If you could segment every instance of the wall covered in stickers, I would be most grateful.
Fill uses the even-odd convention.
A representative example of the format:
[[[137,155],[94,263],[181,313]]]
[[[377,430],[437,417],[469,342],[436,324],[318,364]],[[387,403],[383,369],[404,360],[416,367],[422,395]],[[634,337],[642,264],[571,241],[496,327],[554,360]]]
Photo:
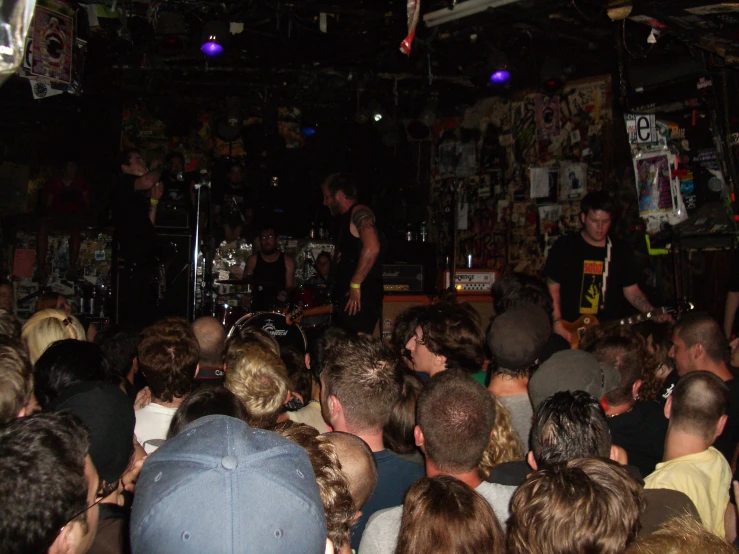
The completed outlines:
[[[576,228],[580,200],[587,191],[614,185],[611,149],[613,124],[611,81],[609,75],[566,84],[558,94],[550,96],[537,92],[525,93],[514,98],[495,97],[482,100],[468,110],[463,118],[438,121],[434,129],[436,138],[430,211],[431,227],[442,261],[451,249],[452,217],[456,215],[457,265],[461,267],[472,255],[473,267],[536,273],[542,268],[548,248],[557,237]]]

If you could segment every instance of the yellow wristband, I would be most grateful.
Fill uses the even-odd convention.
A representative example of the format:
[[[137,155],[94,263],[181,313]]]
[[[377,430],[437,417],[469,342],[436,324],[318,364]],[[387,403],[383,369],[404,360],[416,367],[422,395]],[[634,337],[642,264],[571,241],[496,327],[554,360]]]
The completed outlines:
[[[361,285],[361,284],[350,282],[349,287],[353,289],[360,289]]]
[[[151,198],[153,199],[150,199],[150,203],[153,207],[154,206],[158,205],[159,201],[160,200],[155,199]]]

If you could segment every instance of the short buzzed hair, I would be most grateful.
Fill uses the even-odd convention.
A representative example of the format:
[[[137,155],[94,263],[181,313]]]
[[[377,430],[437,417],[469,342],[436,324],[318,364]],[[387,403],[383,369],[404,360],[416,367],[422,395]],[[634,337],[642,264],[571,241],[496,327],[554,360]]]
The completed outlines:
[[[596,399],[584,391],[562,391],[550,396],[540,404],[535,413],[531,431],[530,446],[539,469],[555,464],[578,458],[595,457],[608,458],[612,444],[610,432],[604,411]]]
[[[331,350],[326,352],[321,375],[322,383],[325,387],[324,397],[335,396],[341,403],[347,423],[352,430],[356,432],[383,428],[389,418],[392,408],[400,398],[403,381],[403,375],[398,359],[383,342],[366,336],[346,336],[343,341],[334,345]]]
[[[192,328],[200,348],[200,364],[205,367],[218,367],[222,366],[225,347],[226,336],[226,332],[221,322],[214,317],[210,316],[205,316],[195,320],[192,324]]]
[[[467,472],[477,467],[488,445],[495,422],[496,409],[494,401],[489,391],[469,375],[460,370],[447,370],[431,377],[419,396],[417,408],[417,423],[423,433],[425,454],[442,471],[453,473]]]
[[[719,377],[707,371],[696,371],[683,376],[675,386],[671,396],[672,400],[669,426],[703,438],[710,444],[713,442],[717,424],[720,418],[727,414],[730,399],[728,387]]]
[[[685,315],[675,328],[675,333],[685,344],[686,348],[690,348],[697,344],[702,344],[708,358],[717,363],[728,361],[730,353],[729,344],[718,322],[713,318],[707,314],[695,312]]]
[[[320,435],[320,438],[334,445],[342,470],[346,476],[351,494],[357,511],[361,509],[375,490],[378,479],[377,463],[369,446],[360,438],[353,434],[335,431]]]

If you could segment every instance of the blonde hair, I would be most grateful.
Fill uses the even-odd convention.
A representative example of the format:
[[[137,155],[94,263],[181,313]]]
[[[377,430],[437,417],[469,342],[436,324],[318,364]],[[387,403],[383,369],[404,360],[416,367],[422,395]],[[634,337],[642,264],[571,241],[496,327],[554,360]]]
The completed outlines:
[[[35,364],[44,352],[51,344],[60,340],[70,339],[86,341],[86,334],[82,325],[74,316],[65,314],[63,311],[55,309],[45,309],[34,314],[24,325],[22,329],[21,338],[27,344],[32,364]]]
[[[678,554],[700,552],[715,554],[736,554],[736,549],[727,541],[704,528],[702,524],[689,514],[671,519],[664,523],[654,532],[630,545],[626,550],[626,554]]]
[[[495,403],[495,421],[488,445],[478,466],[478,469],[482,478],[487,479],[493,468],[502,463],[514,461],[518,461],[523,459],[523,449],[520,441],[516,433],[513,428],[510,415],[506,409],[495,396],[491,394]]]
[[[268,428],[275,424],[282,406],[286,400],[289,387],[286,368],[282,360],[269,349],[258,343],[251,343],[239,348],[230,348],[227,352],[225,360],[226,370],[225,387],[233,393],[243,403],[249,417],[250,425],[261,428]]]

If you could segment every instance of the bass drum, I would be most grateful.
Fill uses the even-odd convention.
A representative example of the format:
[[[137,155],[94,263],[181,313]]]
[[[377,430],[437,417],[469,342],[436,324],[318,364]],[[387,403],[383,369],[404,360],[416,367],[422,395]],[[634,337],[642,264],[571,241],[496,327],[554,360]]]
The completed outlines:
[[[307,342],[305,334],[297,323],[287,324],[286,316],[280,313],[268,312],[258,312],[245,315],[236,322],[228,333],[229,338],[235,335],[243,337],[242,331],[251,328],[256,328],[264,330],[276,339],[280,347],[290,347],[301,353],[305,353],[307,349]]]

